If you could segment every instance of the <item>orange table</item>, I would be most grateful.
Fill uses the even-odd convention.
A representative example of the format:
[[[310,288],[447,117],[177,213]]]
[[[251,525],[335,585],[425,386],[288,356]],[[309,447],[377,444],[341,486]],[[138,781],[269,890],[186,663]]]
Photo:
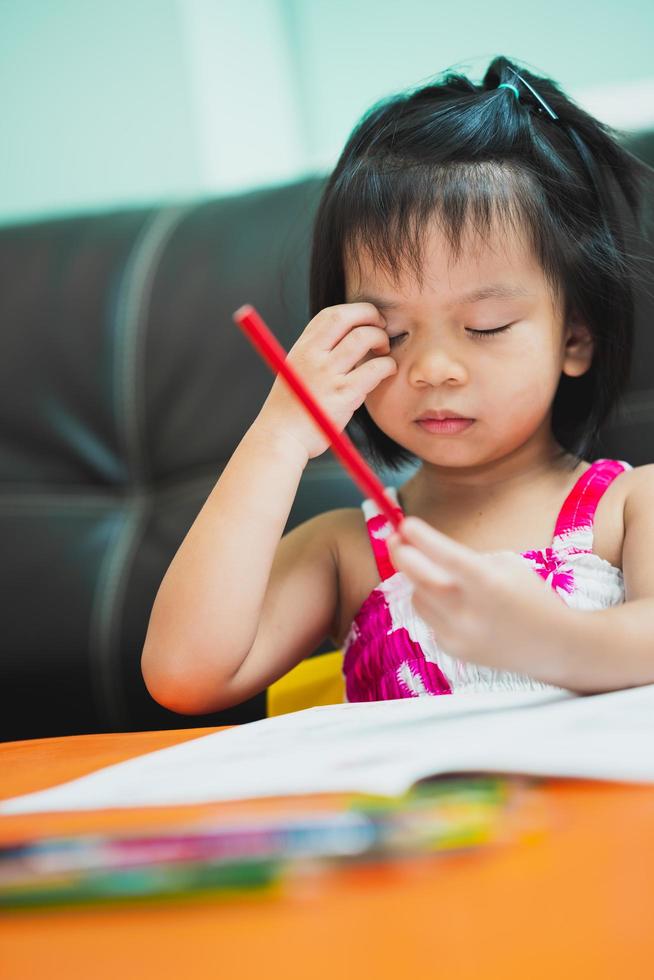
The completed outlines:
[[[606,980],[651,978],[654,974],[654,787],[585,781],[546,780],[542,789],[552,829],[530,840],[481,851],[422,858],[406,864],[355,868],[304,879],[279,896],[222,900],[215,898],[177,900],[162,904],[7,912],[0,922],[0,979],[5,980],[132,980],[193,980],[197,978],[284,978],[288,980],[437,977],[449,980],[500,978],[504,980]],[[82,736],[0,744],[0,798],[47,787],[109,764],[217,730],[215,729]],[[183,815],[211,812],[214,806],[0,817],[0,839],[7,841],[27,829],[43,833],[135,826],[146,819],[164,824]],[[274,801],[220,804],[236,811],[276,806]],[[335,797],[310,797],[314,805],[335,802]]]

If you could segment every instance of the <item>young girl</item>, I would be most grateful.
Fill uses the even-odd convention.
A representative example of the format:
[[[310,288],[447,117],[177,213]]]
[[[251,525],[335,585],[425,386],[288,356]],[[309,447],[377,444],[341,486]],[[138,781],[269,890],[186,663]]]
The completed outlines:
[[[622,460],[591,459],[598,431],[614,406],[628,378],[633,326],[635,260],[625,244],[626,203],[638,219],[641,179],[650,170],[621,147],[609,129],[568,100],[555,84],[497,57],[479,85],[458,74],[375,105],[355,128],[325,188],[315,222],[310,285],[312,319],[287,355],[341,430],[352,421],[370,461],[395,469],[413,460],[421,465],[394,495],[403,520],[396,535],[373,502],[320,514],[282,536],[304,467],[328,447],[326,440],[280,377],[190,529],[163,580],[152,611],[141,664],[146,684],[154,699],[180,713],[205,713],[243,701],[270,685],[328,638],[341,650],[348,701],[558,686],[581,693],[654,683],[654,464],[637,468]]]

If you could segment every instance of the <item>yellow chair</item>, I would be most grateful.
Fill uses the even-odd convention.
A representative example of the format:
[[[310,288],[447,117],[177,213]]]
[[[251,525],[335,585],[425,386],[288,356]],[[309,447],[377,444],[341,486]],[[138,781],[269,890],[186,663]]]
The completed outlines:
[[[301,662],[285,675],[269,686],[267,692],[267,716],[271,717],[319,705],[326,705],[344,702],[344,679],[342,675],[342,650],[334,651],[309,658]]]

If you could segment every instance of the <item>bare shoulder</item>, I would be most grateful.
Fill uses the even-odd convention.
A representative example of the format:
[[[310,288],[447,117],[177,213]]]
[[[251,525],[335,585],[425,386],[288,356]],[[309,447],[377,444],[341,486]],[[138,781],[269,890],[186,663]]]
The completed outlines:
[[[329,543],[330,547],[335,551],[342,535],[344,522],[342,516],[350,510],[343,508],[318,513],[306,519],[295,527],[292,532],[286,534],[296,534],[300,532],[307,537],[311,535],[320,537],[323,545]]]
[[[299,550],[308,549],[315,551],[329,552],[339,576],[339,585],[347,582],[347,574],[363,551],[367,553],[366,545],[368,540],[365,522],[361,508],[339,508],[319,513],[301,523],[285,534],[282,541],[295,557]]]
[[[331,532],[337,563],[342,568],[349,566],[357,552],[363,547],[368,548],[368,537],[365,520],[361,509],[356,507],[351,508],[338,508],[323,515]]]
[[[367,533],[364,516],[360,508],[339,508],[322,513],[311,519],[312,526],[323,535],[323,542],[329,545],[339,577],[339,594],[349,593],[351,578],[357,579],[358,559],[369,550]]]
[[[640,466],[636,466],[623,472],[614,482],[618,489],[622,500],[625,526],[625,533],[629,523],[638,511],[644,508],[648,509],[654,501],[654,464],[647,464]]]
[[[321,513],[307,520],[305,524],[314,528],[329,539],[336,556],[344,551],[349,550],[352,544],[366,537],[365,524],[361,509],[354,507],[350,508],[339,508]]]
[[[623,549],[623,568],[626,598],[629,601],[637,598],[650,597],[654,598],[654,463],[632,468],[625,489],[624,519],[625,533]]]
[[[654,480],[654,463],[635,466],[630,470],[626,471],[625,478],[632,485],[647,485],[651,487]]]
[[[312,539],[311,548],[321,548],[330,552],[337,581],[337,602],[329,633],[330,638],[336,648],[341,648],[353,617],[366,595],[376,583],[375,563],[369,548],[365,522],[361,508],[336,508],[312,517],[301,525],[301,536],[307,544]]]
[[[625,529],[642,511],[651,512],[654,504],[654,464],[647,464],[635,467],[624,474],[624,503]]]
[[[338,577],[338,608],[332,634],[336,646],[340,648],[355,616],[364,600],[378,583],[379,576],[369,539],[364,516],[360,507],[334,509],[324,514],[325,526],[329,528],[331,546],[334,554]]]

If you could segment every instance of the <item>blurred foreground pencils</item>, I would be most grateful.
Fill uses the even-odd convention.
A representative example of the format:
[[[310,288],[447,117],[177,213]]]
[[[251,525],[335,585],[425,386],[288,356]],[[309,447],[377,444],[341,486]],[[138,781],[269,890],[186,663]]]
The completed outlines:
[[[13,846],[0,848],[0,908],[10,908],[208,895],[228,897],[277,893],[285,877],[343,863],[385,860],[507,843],[543,828],[542,800],[532,781],[514,777],[457,776],[421,783],[399,797],[358,796],[338,810],[291,812],[274,817],[263,814],[232,822],[204,820],[152,832],[73,836],[22,841]]]

